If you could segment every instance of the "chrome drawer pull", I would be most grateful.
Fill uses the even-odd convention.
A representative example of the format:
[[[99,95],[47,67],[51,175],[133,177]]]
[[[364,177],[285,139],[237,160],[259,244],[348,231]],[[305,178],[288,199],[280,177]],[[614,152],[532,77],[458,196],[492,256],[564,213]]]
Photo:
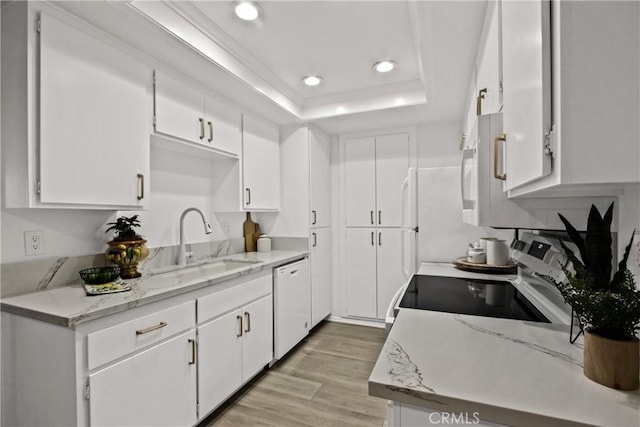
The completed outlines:
[[[239,329],[237,335],[237,337],[242,337],[243,335],[243,320],[242,316],[238,315],[236,317],[239,322]]]
[[[136,330],[136,335],[142,335],[167,326],[167,322],[161,322],[157,325],[155,325],[144,329]]]
[[[188,339],[188,341],[191,347],[191,357],[188,363],[190,365],[192,365],[196,363],[196,341],[193,339]]]

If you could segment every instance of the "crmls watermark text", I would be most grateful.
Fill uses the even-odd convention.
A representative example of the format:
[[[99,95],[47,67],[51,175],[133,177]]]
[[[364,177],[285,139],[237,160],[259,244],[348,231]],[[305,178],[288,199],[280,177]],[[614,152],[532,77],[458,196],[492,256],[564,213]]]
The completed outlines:
[[[442,412],[431,412],[428,416],[428,420],[431,424],[454,425],[462,425],[466,424],[475,425],[479,424],[480,420],[478,412],[469,413],[465,412],[456,413]]]

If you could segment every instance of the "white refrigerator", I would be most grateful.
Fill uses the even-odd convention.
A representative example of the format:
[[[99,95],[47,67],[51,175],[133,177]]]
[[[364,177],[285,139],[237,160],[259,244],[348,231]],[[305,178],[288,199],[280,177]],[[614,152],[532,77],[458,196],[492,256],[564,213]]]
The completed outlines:
[[[442,262],[451,263],[456,259],[465,256],[469,243],[486,236],[498,237],[510,243],[514,235],[513,229],[499,229],[470,225],[463,222],[460,167],[409,168],[408,175],[403,186],[403,199],[402,266],[405,275],[416,272],[422,262]]]

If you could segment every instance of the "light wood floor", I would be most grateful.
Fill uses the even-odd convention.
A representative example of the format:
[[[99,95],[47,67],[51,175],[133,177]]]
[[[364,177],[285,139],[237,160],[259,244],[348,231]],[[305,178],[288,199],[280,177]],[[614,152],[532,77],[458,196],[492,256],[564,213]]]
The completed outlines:
[[[384,426],[386,417],[386,400],[368,396],[368,378],[386,337],[386,332],[382,329],[331,322],[325,322],[317,327],[302,343],[270,369],[261,374],[221,408],[199,425],[203,426],[228,427],[271,426]]]

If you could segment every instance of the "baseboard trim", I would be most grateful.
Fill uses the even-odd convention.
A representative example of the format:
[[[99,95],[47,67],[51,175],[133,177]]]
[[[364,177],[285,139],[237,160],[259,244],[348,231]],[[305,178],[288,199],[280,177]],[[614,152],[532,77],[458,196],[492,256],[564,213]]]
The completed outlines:
[[[328,321],[340,323],[351,324],[363,326],[374,327],[384,329],[385,325],[383,321],[379,320],[373,320],[354,318],[348,318],[337,316],[329,316],[327,319]]]

